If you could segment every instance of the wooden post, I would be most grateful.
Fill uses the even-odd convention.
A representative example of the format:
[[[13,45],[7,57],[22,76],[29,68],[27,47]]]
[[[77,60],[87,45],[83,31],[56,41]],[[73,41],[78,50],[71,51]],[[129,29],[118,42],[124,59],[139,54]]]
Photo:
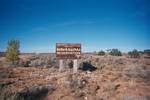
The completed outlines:
[[[59,62],[59,71],[62,71],[64,67],[64,64],[62,59],[60,59]]]
[[[77,59],[74,59],[73,62],[73,73],[77,73],[78,65]]]

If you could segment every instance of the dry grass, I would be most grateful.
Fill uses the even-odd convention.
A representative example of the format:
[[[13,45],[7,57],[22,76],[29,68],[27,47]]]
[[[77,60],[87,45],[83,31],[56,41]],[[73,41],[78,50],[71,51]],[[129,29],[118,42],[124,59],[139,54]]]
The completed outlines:
[[[6,67],[4,62],[4,58],[0,60],[2,65],[1,67],[0,65],[0,83],[3,83],[4,86],[2,87],[4,92],[4,90],[9,93],[17,93],[27,88],[34,86],[41,86],[49,84],[52,84],[55,88],[55,90],[46,97],[46,100],[66,100],[64,99],[73,100],[78,100],[82,99],[93,100],[141,100],[147,100],[148,96],[150,96],[150,77],[149,79],[150,73],[150,69],[149,64],[146,63],[150,60],[142,58],[138,59],[133,59],[127,58],[124,56],[120,57],[104,56],[83,55],[83,56],[80,60],[81,63],[84,62],[88,62],[93,66],[97,68],[97,69],[91,72],[89,71],[78,70],[79,73],[74,75],[72,72],[72,69],[67,69],[64,71],[60,73],[55,65],[57,65],[57,61],[54,60],[54,65],[50,63],[51,68],[35,67],[22,67],[24,66],[16,67]],[[27,60],[32,59],[33,61],[38,60],[43,62],[43,60],[48,59],[50,59],[45,56],[35,57],[31,56],[31,55],[26,57],[25,54],[22,58],[23,60]],[[80,64],[81,69],[83,67],[82,64]],[[9,75],[5,75],[6,72]],[[69,64],[69,62],[65,64]]]

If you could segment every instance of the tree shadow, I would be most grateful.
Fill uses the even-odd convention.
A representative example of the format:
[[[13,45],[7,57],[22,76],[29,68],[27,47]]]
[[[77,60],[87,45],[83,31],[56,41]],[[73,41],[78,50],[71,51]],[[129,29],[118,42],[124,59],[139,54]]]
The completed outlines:
[[[91,71],[91,72],[96,70],[97,68],[90,63],[88,62],[83,62],[82,65],[83,66],[79,68],[80,70],[85,71]]]

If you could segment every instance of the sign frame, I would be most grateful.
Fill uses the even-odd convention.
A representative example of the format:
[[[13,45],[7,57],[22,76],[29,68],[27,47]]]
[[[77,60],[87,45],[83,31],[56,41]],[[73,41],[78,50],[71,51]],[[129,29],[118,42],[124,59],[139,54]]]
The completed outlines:
[[[79,59],[81,55],[81,44],[79,43],[56,43],[56,50],[55,48],[56,52],[55,50],[56,56],[56,58],[59,59]]]

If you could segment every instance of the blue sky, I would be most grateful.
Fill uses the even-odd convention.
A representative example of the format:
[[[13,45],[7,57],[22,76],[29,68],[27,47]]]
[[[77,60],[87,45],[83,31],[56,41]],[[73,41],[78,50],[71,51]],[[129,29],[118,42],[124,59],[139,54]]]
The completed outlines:
[[[150,0],[0,0],[0,51],[5,51],[7,46],[7,41],[11,39],[20,39],[20,48],[21,52],[55,52],[55,46],[57,42],[70,43],[82,43],[82,51],[97,51],[101,49],[106,50],[106,49],[117,48],[123,51],[127,51],[131,50],[135,48],[140,50],[149,49],[150,47]]]

